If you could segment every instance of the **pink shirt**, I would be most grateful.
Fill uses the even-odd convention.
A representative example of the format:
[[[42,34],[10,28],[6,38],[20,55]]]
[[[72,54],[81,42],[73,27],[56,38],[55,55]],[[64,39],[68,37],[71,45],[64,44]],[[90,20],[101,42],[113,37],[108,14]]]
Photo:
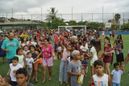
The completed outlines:
[[[42,52],[43,58],[50,58],[52,56],[52,52],[53,50],[51,45],[49,45],[46,47],[43,46],[42,48]]]

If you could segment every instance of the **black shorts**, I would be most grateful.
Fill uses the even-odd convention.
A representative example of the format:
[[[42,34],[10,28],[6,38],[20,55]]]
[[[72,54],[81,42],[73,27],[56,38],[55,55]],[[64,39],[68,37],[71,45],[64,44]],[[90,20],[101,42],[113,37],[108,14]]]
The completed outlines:
[[[17,86],[17,82],[13,81],[10,81],[11,86]]]
[[[124,54],[122,53],[118,53],[120,54],[116,54],[116,61],[119,62],[123,62],[124,60]]]

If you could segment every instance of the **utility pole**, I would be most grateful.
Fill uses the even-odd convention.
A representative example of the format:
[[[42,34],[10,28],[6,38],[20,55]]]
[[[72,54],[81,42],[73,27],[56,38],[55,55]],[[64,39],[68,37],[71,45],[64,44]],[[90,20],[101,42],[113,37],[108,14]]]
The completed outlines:
[[[42,11],[42,7],[41,10],[41,22],[42,20],[42,15],[43,17]]]
[[[14,14],[14,9],[12,7],[12,19]]]
[[[104,23],[104,5],[102,8],[102,23]]]
[[[72,6],[71,13],[71,20],[73,20],[73,8]]]
[[[81,13],[81,21],[83,21],[83,13]]]

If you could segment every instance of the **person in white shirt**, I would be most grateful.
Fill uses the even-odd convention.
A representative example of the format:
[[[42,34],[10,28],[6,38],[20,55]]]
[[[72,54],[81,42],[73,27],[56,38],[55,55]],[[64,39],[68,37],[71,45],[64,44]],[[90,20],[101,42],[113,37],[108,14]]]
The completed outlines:
[[[71,51],[70,53],[71,48],[68,44],[68,46],[64,47],[61,60],[59,72],[59,81],[61,85],[64,84],[68,83],[67,80],[68,82],[67,71],[68,65],[70,60],[67,58],[71,56],[70,55]]]
[[[112,76],[112,86],[120,86],[121,78],[121,77],[123,73],[123,69],[124,71],[123,67],[120,67],[118,63],[114,63],[114,68],[111,74]]]
[[[12,64],[11,62],[9,65],[10,68],[9,73],[11,80],[10,84],[13,86],[16,86],[17,84],[16,79],[16,75],[15,77],[16,73],[16,72],[18,69],[24,67],[22,65],[18,63],[19,59],[18,61],[18,57],[15,56],[12,60]]]
[[[25,64],[25,60],[23,50],[22,48],[18,48],[16,51],[17,55],[14,56],[18,57],[19,61],[19,65],[20,63],[24,68]]]
[[[95,74],[94,73],[94,69],[93,65],[96,60],[98,60],[97,52],[94,46],[93,45],[92,41],[89,45],[88,43],[89,52],[91,55],[90,61],[91,71],[91,75]]]
[[[28,82],[30,79],[32,74],[33,68],[34,58],[33,60],[31,52],[28,52],[27,55],[26,60],[25,58],[26,62],[26,66],[29,77]]]
[[[100,60],[96,60],[94,63],[95,71],[96,71],[94,75],[92,77],[93,82],[94,86],[111,86],[111,80],[109,75],[104,73],[104,65],[102,61]]]

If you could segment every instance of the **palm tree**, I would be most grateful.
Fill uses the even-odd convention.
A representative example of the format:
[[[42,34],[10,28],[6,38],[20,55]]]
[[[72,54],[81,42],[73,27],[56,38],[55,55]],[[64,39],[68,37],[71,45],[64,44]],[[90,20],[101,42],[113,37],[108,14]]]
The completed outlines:
[[[51,7],[53,8],[50,8],[49,13],[47,16],[47,19],[45,19],[49,22],[51,22],[56,18],[57,10],[56,12],[55,8]]]
[[[118,13],[116,13],[114,17],[114,18],[116,25],[117,28],[120,29],[120,21],[121,15]]]

